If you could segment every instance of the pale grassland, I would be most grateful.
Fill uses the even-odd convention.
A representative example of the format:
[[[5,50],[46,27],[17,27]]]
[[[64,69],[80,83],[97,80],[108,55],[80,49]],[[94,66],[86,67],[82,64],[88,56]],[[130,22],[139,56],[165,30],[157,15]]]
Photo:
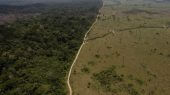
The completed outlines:
[[[121,0],[122,4],[116,5],[118,3],[112,2],[115,0],[104,0],[104,6],[101,10],[101,15],[98,19],[98,21],[89,34],[88,39],[94,38],[94,40],[89,40],[87,44],[83,48],[77,61],[72,73],[71,78],[71,85],[73,89],[74,95],[170,95],[170,45],[170,28],[167,27],[170,26],[170,4],[166,3],[154,3],[151,5],[147,5],[149,1],[145,2],[145,8],[141,0],[128,0],[128,2]],[[111,33],[106,36],[101,36],[109,33]],[[115,67],[114,69],[110,69],[111,67]],[[137,9],[136,13],[133,11]]]

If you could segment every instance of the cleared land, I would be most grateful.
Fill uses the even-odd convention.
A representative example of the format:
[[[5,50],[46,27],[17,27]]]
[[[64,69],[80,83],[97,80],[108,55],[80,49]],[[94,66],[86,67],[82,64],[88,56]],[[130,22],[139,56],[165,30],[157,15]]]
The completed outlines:
[[[154,0],[148,0],[144,2],[141,0],[129,0],[125,2],[125,0],[121,0],[121,2],[114,0],[103,0],[104,4],[97,22],[91,31],[88,35],[87,43],[84,46],[74,67],[71,77],[71,84],[73,91],[73,95],[170,95],[170,57],[170,4],[168,1],[164,2],[154,2]]]

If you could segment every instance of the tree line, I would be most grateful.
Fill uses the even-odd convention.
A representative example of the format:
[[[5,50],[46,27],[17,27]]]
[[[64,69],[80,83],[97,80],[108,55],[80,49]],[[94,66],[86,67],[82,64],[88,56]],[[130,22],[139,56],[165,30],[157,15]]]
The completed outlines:
[[[95,19],[99,8],[101,7],[101,1],[95,0],[91,1],[89,0],[85,2],[54,4],[48,6],[48,9],[41,12],[41,15],[27,19],[21,19],[16,21],[11,24],[0,25],[0,94],[3,95],[66,95],[67,92],[65,78],[69,68],[77,51],[83,40],[84,35]]]

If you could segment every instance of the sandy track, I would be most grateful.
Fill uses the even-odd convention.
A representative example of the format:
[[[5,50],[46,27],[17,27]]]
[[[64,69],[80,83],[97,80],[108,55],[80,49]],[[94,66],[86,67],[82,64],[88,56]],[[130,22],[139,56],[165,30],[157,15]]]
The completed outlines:
[[[99,14],[98,14],[94,23],[92,25],[86,33],[84,37],[83,43],[81,45],[79,49],[73,62],[71,66],[68,74],[67,83],[69,90],[69,95],[72,95],[73,91],[72,92],[72,88],[70,84],[70,78],[72,71],[73,68],[76,62],[83,47],[86,43],[87,36],[90,31],[91,31],[93,27],[96,23],[98,20]],[[102,2],[102,6],[101,9],[103,7],[103,3]],[[98,13],[101,11],[99,9],[99,12]]]

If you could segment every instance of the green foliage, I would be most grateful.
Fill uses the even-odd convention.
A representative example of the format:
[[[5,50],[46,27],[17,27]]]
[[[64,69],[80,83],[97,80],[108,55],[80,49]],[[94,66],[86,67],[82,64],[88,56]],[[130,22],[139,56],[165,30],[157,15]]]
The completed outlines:
[[[91,2],[89,0],[86,4],[82,3],[60,4],[52,5],[49,9],[42,12],[42,15],[29,19],[23,20],[19,20],[11,24],[0,25],[0,95],[66,95],[67,91],[66,89],[65,78],[69,68],[78,49],[83,40],[84,35],[87,30],[94,20],[96,16],[98,10],[100,6],[100,2]]]
[[[89,68],[85,66],[86,67],[84,67],[80,70],[85,73],[90,73]]]
[[[144,83],[145,82],[139,79],[136,79],[136,81],[139,85],[143,85]]]
[[[115,66],[113,66],[110,68],[105,70],[93,75],[93,79],[98,81],[98,82],[101,86],[102,87],[107,91],[110,91],[111,89],[112,84],[115,84],[120,82],[124,80],[123,79],[120,75],[119,76],[115,70]]]
[[[95,55],[96,58],[100,58],[100,55],[98,54]]]
[[[124,92],[129,94],[127,95],[139,95],[141,94],[137,91],[132,83],[127,83],[127,78],[122,75],[117,73],[116,68],[117,67],[113,66],[109,68],[102,71],[98,73],[95,73],[92,78],[96,83],[97,84],[100,84],[98,85],[100,89],[101,87],[102,89],[103,90],[107,92],[115,93]],[[143,83],[144,82],[140,80],[136,80],[141,86]],[[130,78],[131,81],[133,78],[133,76],[128,76],[128,78]]]
[[[88,65],[92,65],[92,66],[96,64],[97,63],[93,61],[89,61],[88,64]]]

